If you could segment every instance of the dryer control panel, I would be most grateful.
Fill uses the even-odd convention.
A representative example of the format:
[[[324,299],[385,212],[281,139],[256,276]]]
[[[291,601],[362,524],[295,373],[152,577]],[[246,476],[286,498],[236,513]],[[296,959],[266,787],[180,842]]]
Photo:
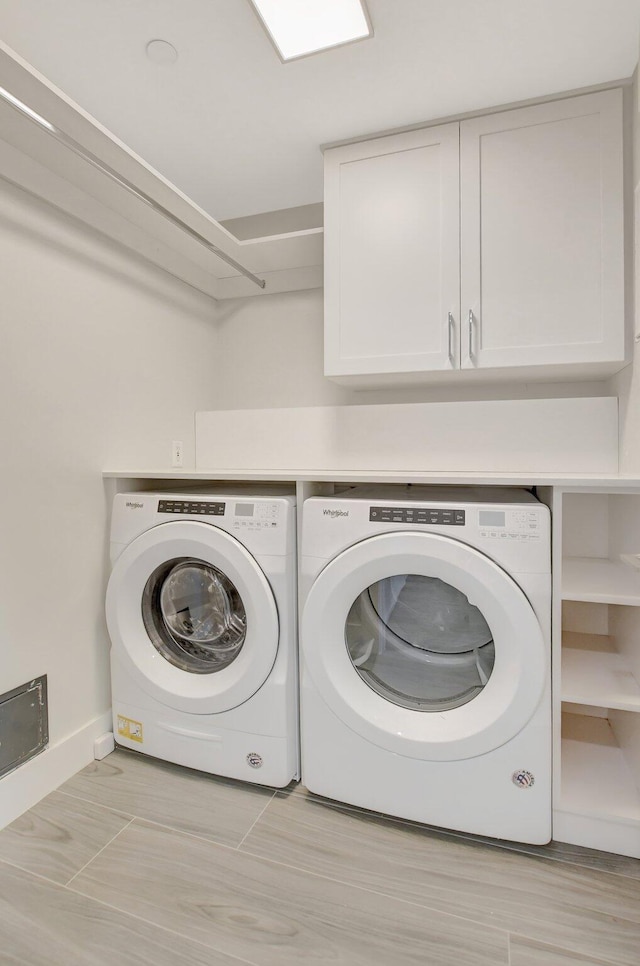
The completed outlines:
[[[314,496],[304,500],[302,554],[305,559],[329,560],[351,546],[372,537],[371,549],[385,544],[376,538],[399,532],[421,534],[421,540],[410,539],[407,543],[412,552],[421,553],[420,545],[425,546],[425,553],[437,553],[438,541],[428,542],[431,535],[466,544],[482,552],[510,573],[550,574],[550,510],[529,492],[518,488],[487,488],[418,486],[409,488],[381,484],[379,487],[355,488],[334,495]]]
[[[479,509],[478,514],[478,522],[479,536],[487,539],[524,540],[540,540],[542,535],[542,519],[540,510],[536,508],[529,509],[503,510],[487,510]]]
[[[539,508],[523,509],[478,509],[475,521],[473,511],[460,508],[445,508],[441,507],[373,505],[369,507],[369,521],[376,523],[405,524],[412,525],[466,527],[473,523],[477,524],[478,535],[482,538],[528,541],[541,539],[541,518]]]
[[[465,510],[461,509],[418,507],[371,506],[369,513],[369,522],[380,522],[435,525],[465,526]]]

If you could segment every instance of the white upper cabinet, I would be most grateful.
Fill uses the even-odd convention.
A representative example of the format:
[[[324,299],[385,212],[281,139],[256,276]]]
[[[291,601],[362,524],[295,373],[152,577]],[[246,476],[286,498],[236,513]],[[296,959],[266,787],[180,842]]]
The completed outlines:
[[[325,374],[341,381],[376,384],[408,381],[446,370],[495,370],[527,366],[527,377],[563,372],[561,366],[583,367],[584,375],[609,374],[624,362],[623,140],[622,91],[618,89],[547,103],[328,150],[325,155]]]
[[[325,370],[327,375],[405,373],[420,370],[440,370],[458,367],[459,273],[459,125],[455,123],[333,149],[325,154]]]
[[[612,90],[464,121],[461,125],[461,304],[466,330],[462,339],[462,366],[482,368],[623,360],[624,351],[622,91]]]

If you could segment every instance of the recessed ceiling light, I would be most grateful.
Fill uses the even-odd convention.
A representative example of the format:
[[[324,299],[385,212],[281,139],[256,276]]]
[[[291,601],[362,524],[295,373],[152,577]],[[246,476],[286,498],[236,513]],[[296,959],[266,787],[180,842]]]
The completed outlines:
[[[175,47],[168,42],[161,39],[154,39],[147,44],[146,49],[147,57],[154,63],[160,65],[167,65],[175,63],[178,58],[178,53]]]
[[[269,36],[282,60],[287,61],[326,49],[371,37],[373,33],[364,5],[364,0],[251,0]]]

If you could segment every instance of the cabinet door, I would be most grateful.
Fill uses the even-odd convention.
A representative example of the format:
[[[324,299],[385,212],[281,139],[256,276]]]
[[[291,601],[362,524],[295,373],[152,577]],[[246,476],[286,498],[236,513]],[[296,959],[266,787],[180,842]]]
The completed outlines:
[[[624,355],[622,91],[611,90],[469,120],[461,123],[461,258],[462,368],[619,361]]]
[[[459,348],[456,327],[459,321],[459,125],[455,123],[332,149],[325,153],[325,374],[330,376],[411,372],[458,368]]]

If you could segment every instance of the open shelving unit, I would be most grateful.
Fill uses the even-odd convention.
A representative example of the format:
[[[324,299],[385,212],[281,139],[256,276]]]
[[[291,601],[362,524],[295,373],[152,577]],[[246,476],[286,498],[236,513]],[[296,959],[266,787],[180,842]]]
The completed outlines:
[[[566,758],[563,768],[564,777],[563,794],[575,810],[604,817],[615,817],[634,822],[637,818],[638,791],[631,772],[608,719],[565,712],[563,724],[563,742]],[[588,804],[583,798],[588,793]]]
[[[582,557],[567,557],[563,559],[562,595],[564,600],[640,606],[640,571],[631,568],[629,564],[609,559]]]
[[[561,723],[561,736],[556,743],[556,788],[554,814],[554,837],[562,841],[640,857],[640,571],[632,563],[640,548],[640,492],[616,493],[604,492],[563,492],[561,510],[556,515],[556,539],[562,547],[561,572],[555,579],[561,602],[556,611],[556,650],[561,652],[554,671],[556,724]]]
[[[616,649],[614,640],[609,636],[565,631],[563,635],[562,658],[562,700],[566,703],[635,712],[640,712],[640,686],[627,661]]]
[[[0,96],[0,167],[3,179],[95,230],[216,300],[322,287],[323,233],[316,208],[309,206],[313,224],[283,227],[283,218],[240,219],[226,227],[211,216],[0,41],[0,89],[10,96]],[[252,226],[258,234],[248,237],[245,232]],[[266,285],[262,288],[250,276],[255,276]],[[242,237],[232,234],[236,228]]]

